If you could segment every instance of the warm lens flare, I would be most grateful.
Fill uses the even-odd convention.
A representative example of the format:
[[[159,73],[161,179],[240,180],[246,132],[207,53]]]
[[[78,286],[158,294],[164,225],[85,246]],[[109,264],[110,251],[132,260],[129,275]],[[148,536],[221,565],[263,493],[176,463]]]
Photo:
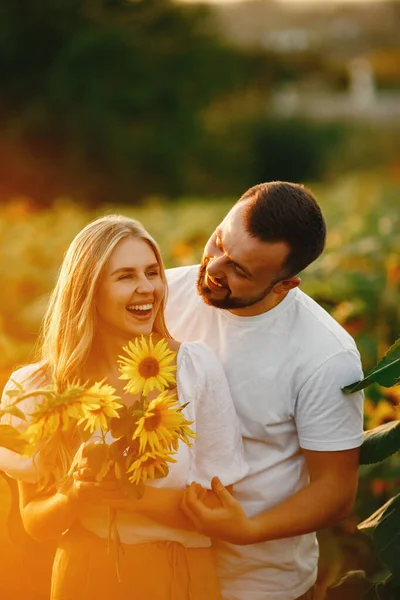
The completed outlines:
[[[81,399],[82,415],[77,425],[84,424],[84,430],[89,429],[91,433],[99,429],[106,431],[108,430],[108,424],[107,419],[112,418],[119,418],[118,409],[122,406],[119,397],[115,395],[115,390],[111,385],[104,384],[104,380],[100,382],[97,382],[87,390],[85,392]]]
[[[146,483],[146,481],[166,477],[168,473],[168,462],[173,463],[177,461],[171,457],[171,453],[166,451],[160,452],[147,452],[138,457],[131,465],[127,472],[132,474],[129,479],[131,483],[138,485],[142,483]]]
[[[129,356],[120,356],[118,361],[121,374],[120,379],[129,381],[123,389],[127,392],[133,395],[141,393],[145,396],[155,388],[162,392],[166,388],[175,385],[176,381],[175,377],[176,365],[174,363],[176,357],[176,353],[170,350],[165,339],[161,339],[156,345],[153,342],[151,334],[148,340],[143,336],[139,339],[129,342],[128,346],[123,348],[124,352]]]
[[[191,431],[189,427],[193,422],[187,420],[179,408],[179,404],[175,394],[171,394],[167,391],[163,391],[157,398],[151,400],[142,417],[139,419],[138,424],[133,436],[133,440],[138,439],[140,440],[139,452],[152,451],[160,451],[177,449],[179,439],[182,439],[187,445],[191,446],[189,438],[194,438],[195,434]]]

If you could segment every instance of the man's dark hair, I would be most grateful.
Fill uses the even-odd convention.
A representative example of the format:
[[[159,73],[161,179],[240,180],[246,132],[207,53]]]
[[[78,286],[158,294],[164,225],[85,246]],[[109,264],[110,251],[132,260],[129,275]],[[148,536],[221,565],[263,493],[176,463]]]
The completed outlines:
[[[259,239],[264,242],[286,242],[290,248],[290,252],[283,266],[282,278],[294,276],[311,263],[323,252],[326,238],[326,228],[324,218],[317,202],[311,191],[299,184],[277,181],[259,184],[251,188],[240,198],[239,202],[246,201],[247,205],[244,212],[245,227],[250,235]]]

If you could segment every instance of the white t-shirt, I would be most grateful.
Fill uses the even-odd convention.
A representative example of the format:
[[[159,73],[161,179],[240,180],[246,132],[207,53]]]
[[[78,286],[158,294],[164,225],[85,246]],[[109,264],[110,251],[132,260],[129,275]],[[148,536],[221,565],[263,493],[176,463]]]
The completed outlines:
[[[178,462],[170,464],[168,477],[148,483],[151,485],[173,489],[183,489],[193,481],[198,481],[205,487],[210,488],[211,479],[215,473],[220,474],[222,483],[227,486],[241,479],[249,472],[249,468],[243,457],[243,448],[239,424],[222,366],[215,354],[206,344],[199,342],[181,343],[177,357],[177,388],[180,405],[188,403],[184,410],[185,417],[195,423],[191,426],[197,437],[191,450],[185,443],[180,443],[175,458]],[[176,541],[188,547],[210,546],[210,538],[196,532],[177,529],[161,525],[151,520],[127,511],[117,510],[117,523],[121,541],[128,544],[167,540]],[[35,467],[30,459],[23,459],[14,453],[0,449],[0,468],[16,479],[33,482],[37,479]],[[90,531],[103,538],[108,538],[109,519],[107,507],[92,506],[81,519],[82,524]],[[36,369],[38,365],[29,365],[13,373],[12,379],[22,383]],[[24,402],[23,410],[28,413],[32,412],[36,401],[31,398]],[[8,402],[5,392],[13,387],[12,382],[8,382],[4,390],[2,403]],[[14,425],[18,425],[17,419],[13,419]]]
[[[238,317],[231,312],[207,306],[196,292],[197,266],[179,268],[168,271],[169,297],[166,317],[169,330],[178,339],[205,341],[211,346],[223,363],[241,426],[246,460],[250,467],[250,473],[233,487],[235,496],[250,517],[278,504],[308,484],[308,475],[301,448],[318,451],[346,450],[362,445],[363,411],[363,393],[345,396],[340,388],[362,378],[360,358],[353,339],[328,313],[298,288],[290,291],[280,304],[268,312],[252,317]],[[247,546],[236,546],[226,543],[216,544],[220,580],[225,600],[292,600],[306,592],[314,584],[317,573],[318,548],[315,533]]]

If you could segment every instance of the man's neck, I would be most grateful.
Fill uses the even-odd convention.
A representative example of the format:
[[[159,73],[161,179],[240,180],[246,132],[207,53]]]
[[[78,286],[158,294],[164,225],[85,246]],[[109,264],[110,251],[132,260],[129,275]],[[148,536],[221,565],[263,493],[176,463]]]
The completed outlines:
[[[252,316],[256,316],[267,312],[271,310],[281,303],[286,296],[290,292],[285,292],[278,294],[271,292],[264,299],[257,303],[251,306],[242,308],[228,310],[233,314],[237,316],[247,317]]]

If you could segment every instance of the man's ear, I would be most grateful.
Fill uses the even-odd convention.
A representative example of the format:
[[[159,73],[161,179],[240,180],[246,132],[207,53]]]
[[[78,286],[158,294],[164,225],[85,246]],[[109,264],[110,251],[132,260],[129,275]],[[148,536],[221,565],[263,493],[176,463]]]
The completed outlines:
[[[294,276],[287,279],[285,279],[279,282],[274,286],[272,291],[277,294],[281,294],[286,293],[290,290],[299,286],[301,282],[300,278],[296,276]]]

